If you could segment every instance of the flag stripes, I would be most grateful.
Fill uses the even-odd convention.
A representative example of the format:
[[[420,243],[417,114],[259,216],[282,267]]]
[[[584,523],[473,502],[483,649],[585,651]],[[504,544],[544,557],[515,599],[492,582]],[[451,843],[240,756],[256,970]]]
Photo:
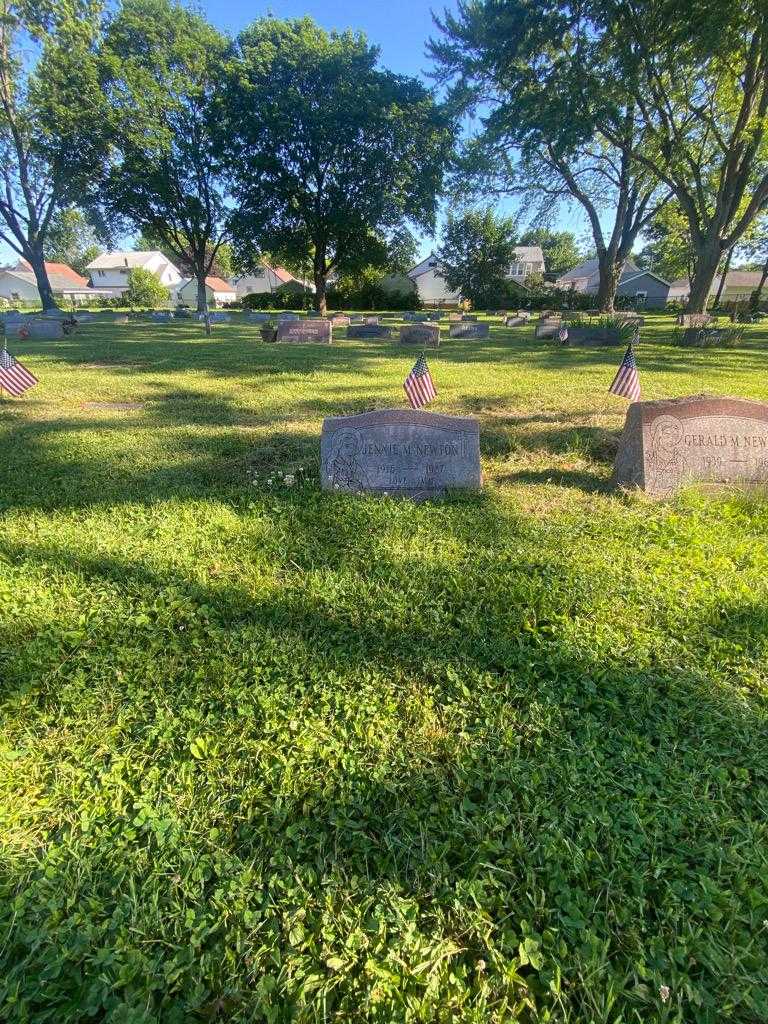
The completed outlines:
[[[417,409],[427,404],[436,397],[437,392],[434,386],[424,353],[422,352],[404,383],[404,389],[412,407]]]
[[[637,401],[640,397],[640,386],[638,372],[632,343],[629,343],[621,364],[608,391],[631,401]]]
[[[17,397],[23,394],[38,383],[37,378],[9,353],[6,349],[1,349],[0,354],[0,387]]]

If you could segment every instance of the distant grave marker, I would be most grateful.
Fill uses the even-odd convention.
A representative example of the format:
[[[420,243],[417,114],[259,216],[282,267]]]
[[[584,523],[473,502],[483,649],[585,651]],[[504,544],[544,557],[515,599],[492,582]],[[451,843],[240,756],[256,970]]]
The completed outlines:
[[[277,325],[276,341],[281,342],[303,344],[309,343],[332,344],[332,324],[326,320],[301,320],[297,319],[293,321],[281,319]]]
[[[449,329],[449,336],[455,338],[464,338],[468,339],[489,337],[489,325],[486,323],[470,322],[458,322],[451,325]]]
[[[389,326],[378,324],[353,323],[347,329],[347,338],[352,339],[379,338],[390,338],[392,330]]]
[[[399,337],[399,343],[403,345],[416,346],[437,349],[440,343],[440,330],[437,324],[426,323],[406,325],[400,328]]]

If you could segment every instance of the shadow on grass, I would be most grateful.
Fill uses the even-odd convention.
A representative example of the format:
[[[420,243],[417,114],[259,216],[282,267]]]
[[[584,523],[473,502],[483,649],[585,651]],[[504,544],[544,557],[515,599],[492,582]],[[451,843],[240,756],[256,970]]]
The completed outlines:
[[[82,593],[109,595],[83,636],[62,620],[31,636],[28,627],[4,633],[5,696],[30,691],[28,743],[38,728],[66,723],[56,755],[63,770],[39,784],[68,826],[58,831],[43,817],[40,854],[26,853],[11,873],[9,892],[20,892],[4,949],[7,984],[22,986],[26,1014],[66,1015],[72,1004],[104,1017],[111,1001],[185,1019],[251,1019],[254,983],[266,974],[276,983],[258,997],[280,1019],[362,1018],[370,1001],[382,1020],[399,1020],[404,1002],[437,1019],[455,994],[455,1016],[526,997],[533,1008],[570,1020],[665,1019],[657,988],[692,991],[713,1021],[726,999],[739,1020],[758,1019],[766,1007],[757,934],[765,909],[762,800],[768,769],[763,733],[765,702],[733,693],[715,678],[728,651],[762,652],[764,615],[722,621],[722,595],[690,615],[673,601],[633,610],[631,629],[608,621],[582,631],[622,578],[598,579],[486,495],[442,506],[438,530],[459,554],[447,565],[434,548],[391,547],[393,524],[410,538],[433,525],[433,510],[304,493],[271,495],[274,520],[291,524],[270,552],[285,570],[278,585],[256,593],[244,583],[207,583],[172,565],[150,568],[140,556],[99,555],[54,544],[0,542],[5,563],[78,579]],[[216,742],[195,761],[188,746],[201,732]],[[95,757],[94,778],[75,774],[75,757]],[[542,966],[523,961],[518,950],[528,939]],[[305,992],[307,973],[335,983]],[[391,988],[383,987],[371,959],[386,964]],[[244,537],[252,514],[233,502]],[[100,734],[84,708],[106,715]],[[642,646],[631,640],[645,626],[651,639]],[[68,745],[82,728],[86,750]],[[693,654],[680,665],[680,642]],[[566,984],[553,986],[555,964]],[[121,784],[112,796],[110,771]]]

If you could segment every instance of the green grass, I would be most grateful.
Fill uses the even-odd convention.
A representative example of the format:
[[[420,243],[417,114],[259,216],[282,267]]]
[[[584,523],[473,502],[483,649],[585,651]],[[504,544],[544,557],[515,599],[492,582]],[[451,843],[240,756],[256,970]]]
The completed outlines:
[[[532,339],[533,328],[493,329],[489,341],[448,341],[429,359],[439,393],[434,411],[478,415],[485,485],[481,494],[423,506],[318,492],[319,431],[323,416],[403,404],[401,385],[414,356],[380,340],[330,346],[263,346],[256,327],[235,321],[206,340],[199,324],[89,326],[63,342],[20,342],[11,347],[42,381],[25,399],[0,402],[0,837],[0,1019],[13,1022],[503,1022],[756,1022],[768,1019],[768,746],[766,735],[768,616],[768,504],[762,495],[687,493],[663,503],[611,491],[608,479],[626,404],[605,393],[622,351],[565,349]],[[706,391],[768,399],[768,327],[748,327],[740,349],[688,351],[671,346],[672,319],[654,317],[638,354],[644,398]],[[286,488],[278,474],[300,467],[306,482]]]

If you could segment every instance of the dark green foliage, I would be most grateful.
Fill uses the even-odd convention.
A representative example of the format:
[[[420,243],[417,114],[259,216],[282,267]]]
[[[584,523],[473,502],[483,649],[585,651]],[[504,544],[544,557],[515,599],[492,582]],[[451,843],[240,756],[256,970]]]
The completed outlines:
[[[451,124],[428,90],[416,80],[377,67],[378,53],[361,35],[326,33],[308,18],[291,22],[268,18],[255,22],[238,37],[219,120],[222,141],[233,176],[237,211],[233,222],[241,265],[254,265],[265,250],[301,262],[311,253],[317,308],[323,308],[326,279],[331,271],[346,272],[369,264],[380,265],[381,242],[408,222],[425,229],[432,229],[444,169],[452,143]]]
[[[442,235],[442,241],[437,254],[447,286],[452,291],[457,291],[477,309],[495,308],[505,303],[510,294],[509,270],[515,259],[517,224],[514,218],[497,215],[490,207],[480,210],[470,210],[457,215],[449,213]],[[514,289],[519,296],[521,290]]]
[[[130,270],[128,274],[128,287],[121,300],[121,304],[125,306],[153,309],[160,307],[167,307],[169,302],[169,289],[163,285],[151,271],[139,267]]]

